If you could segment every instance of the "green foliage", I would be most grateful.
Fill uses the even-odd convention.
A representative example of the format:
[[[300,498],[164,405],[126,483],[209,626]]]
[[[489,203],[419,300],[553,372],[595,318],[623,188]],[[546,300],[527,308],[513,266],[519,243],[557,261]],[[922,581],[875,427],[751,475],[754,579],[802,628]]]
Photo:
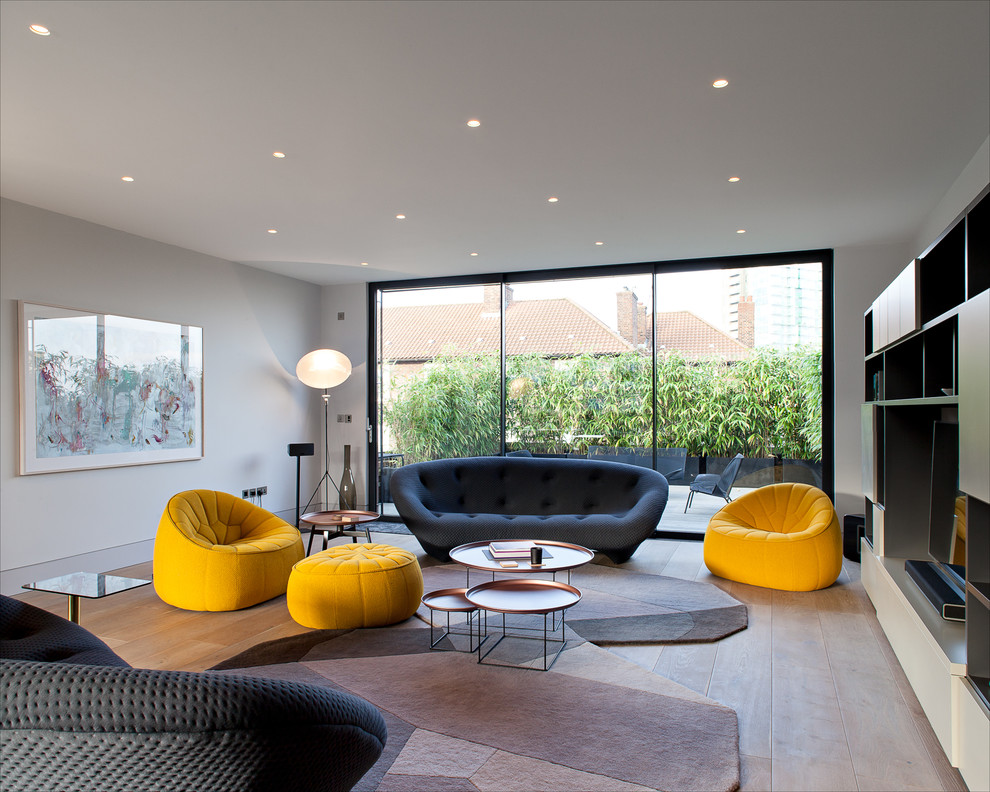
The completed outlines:
[[[778,454],[788,458],[821,461],[822,439],[821,352],[800,346],[786,353],[769,348],[757,349],[749,359],[731,365],[719,360],[690,361],[675,353],[657,358],[656,398],[658,447],[687,447],[689,455],[766,457]],[[634,351],[615,356],[582,355],[558,361],[533,354],[508,358],[506,368],[506,435],[508,445],[551,454],[584,449],[589,445],[650,448],[653,444],[651,358]],[[407,461],[497,453],[499,446],[499,360],[497,355],[462,356],[442,354],[406,383],[392,382],[393,399],[384,407],[384,419],[397,449],[406,454]]]
[[[495,355],[458,356],[443,354],[429,364],[416,376],[402,385],[392,384],[399,395],[384,406],[383,417],[392,434],[394,447],[403,450],[407,462],[441,458],[496,454],[499,449],[499,358]]]

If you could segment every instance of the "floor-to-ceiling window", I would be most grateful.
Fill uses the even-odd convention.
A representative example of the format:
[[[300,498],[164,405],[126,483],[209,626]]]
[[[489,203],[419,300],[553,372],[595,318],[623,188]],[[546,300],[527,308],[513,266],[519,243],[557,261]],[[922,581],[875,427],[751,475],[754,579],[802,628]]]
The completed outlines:
[[[396,466],[431,459],[498,454],[501,450],[500,407],[501,315],[498,284],[379,290],[375,296],[378,329],[375,338],[377,426],[373,427],[378,451],[376,479],[379,483],[379,500],[390,501],[389,482],[391,472]]]
[[[651,445],[653,428],[651,369],[647,317],[652,310],[651,274],[527,281],[514,279],[505,283],[503,304],[505,320],[506,445],[509,450],[524,450],[536,454],[593,455],[606,446],[641,447]]]
[[[737,454],[743,456],[732,485],[738,490],[783,480],[809,481],[831,492],[831,252],[806,253],[518,273],[436,281],[372,283],[373,439],[379,505],[385,515],[392,513],[388,483],[393,467],[427,459],[520,452],[544,455],[586,456],[654,467],[667,476],[672,492],[670,515],[680,511],[690,484],[700,473],[722,473]],[[725,501],[701,496],[691,506],[695,522],[670,520],[669,530],[697,530],[697,522]]]

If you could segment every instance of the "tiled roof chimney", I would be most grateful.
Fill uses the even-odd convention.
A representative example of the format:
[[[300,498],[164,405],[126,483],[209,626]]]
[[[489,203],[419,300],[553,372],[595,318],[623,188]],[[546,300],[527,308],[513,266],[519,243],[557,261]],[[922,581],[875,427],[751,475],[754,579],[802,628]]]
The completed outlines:
[[[748,348],[753,348],[755,345],[755,303],[752,296],[746,296],[741,298],[738,304],[738,321],[737,338],[738,342]]]
[[[501,296],[501,284],[488,284],[484,286],[484,296],[482,314],[483,316],[492,315],[498,316],[500,311]],[[505,300],[506,310],[512,303],[513,290],[510,286],[505,286]]]
[[[635,293],[627,288],[616,293],[617,327],[619,335],[635,347],[646,341],[645,308],[641,311],[641,306]]]

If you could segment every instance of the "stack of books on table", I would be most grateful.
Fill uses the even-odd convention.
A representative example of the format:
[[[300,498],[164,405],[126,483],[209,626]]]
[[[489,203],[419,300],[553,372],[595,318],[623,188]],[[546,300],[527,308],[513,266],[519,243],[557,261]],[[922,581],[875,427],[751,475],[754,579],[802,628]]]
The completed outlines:
[[[530,556],[530,549],[535,546],[535,542],[531,541],[498,541],[489,543],[489,551],[494,560],[509,559],[528,559]]]

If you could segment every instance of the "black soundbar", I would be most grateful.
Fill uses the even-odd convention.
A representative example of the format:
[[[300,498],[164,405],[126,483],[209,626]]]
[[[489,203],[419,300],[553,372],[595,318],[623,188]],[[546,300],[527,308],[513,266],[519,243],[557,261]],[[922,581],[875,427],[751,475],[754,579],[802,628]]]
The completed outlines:
[[[905,569],[907,573],[940,614],[943,619],[954,621],[965,621],[965,602],[961,595],[943,576],[933,562],[916,560],[905,560]]]

